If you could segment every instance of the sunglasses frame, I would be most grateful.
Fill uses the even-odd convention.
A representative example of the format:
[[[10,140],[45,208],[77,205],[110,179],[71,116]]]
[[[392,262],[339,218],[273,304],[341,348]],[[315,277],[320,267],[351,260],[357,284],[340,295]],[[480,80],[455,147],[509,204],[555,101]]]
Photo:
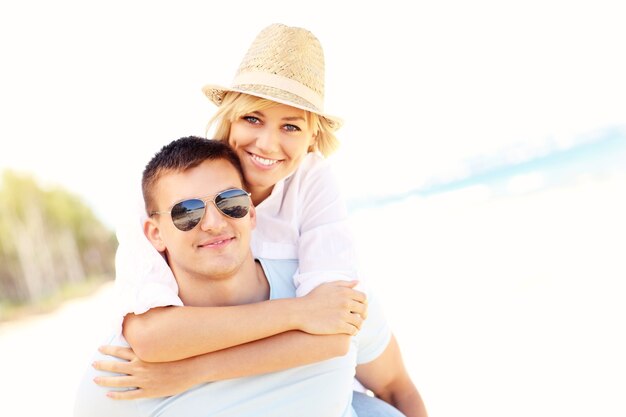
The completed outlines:
[[[226,217],[233,219],[240,219],[248,215],[252,206],[251,193],[246,191],[243,189],[235,187],[224,190],[217,193],[212,196],[206,196],[198,198],[187,198],[176,202],[170,207],[169,211],[154,211],[150,213],[149,217],[162,214],[170,214],[170,217],[175,227],[179,230],[185,232],[193,230],[197,225],[201,223],[206,213],[208,202],[212,202],[218,211],[220,213]],[[202,214],[197,223],[190,228],[185,230],[179,227],[171,216],[172,211],[175,206],[181,203],[193,200],[201,201],[204,205]],[[216,201],[219,196],[230,191],[240,191],[244,194],[230,198],[238,198],[246,195],[248,199],[249,203],[248,209],[245,215],[240,217],[234,217],[227,214],[217,205]],[[230,197],[226,197],[224,199],[228,198]]]

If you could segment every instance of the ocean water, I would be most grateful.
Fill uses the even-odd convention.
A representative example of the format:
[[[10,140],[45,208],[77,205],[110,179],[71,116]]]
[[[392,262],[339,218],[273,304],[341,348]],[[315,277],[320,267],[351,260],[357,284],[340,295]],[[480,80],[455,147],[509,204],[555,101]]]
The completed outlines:
[[[480,187],[489,191],[490,196],[500,196],[574,184],[586,178],[595,178],[613,176],[626,172],[626,126],[616,126],[598,130],[569,140],[570,144],[566,147],[560,147],[546,139],[540,149],[510,149],[464,161],[457,162],[464,175],[451,178],[444,173],[440,173],[427,180],[420,186],[398,193],[386,194],[384,190],[371,190],[368,195],[351,196],[348,201],[349,209],[353,211],[384,205],[412,197],[428,197]],[[411,177],[411,169],[407,166],[406,175]]]
[[[472,176],[420,189],[403,195],[352,206],[352,222],[359,248],[361,275],[382,299],[412,376],[432,415],[447,416],[469,415],[484,416],[625,416],[626,412],[623,396],[626,391],[626,334],[623,330],[626,323],[626,261],[626,136],[616,131],[573,147],[516,163],[477,169]]]

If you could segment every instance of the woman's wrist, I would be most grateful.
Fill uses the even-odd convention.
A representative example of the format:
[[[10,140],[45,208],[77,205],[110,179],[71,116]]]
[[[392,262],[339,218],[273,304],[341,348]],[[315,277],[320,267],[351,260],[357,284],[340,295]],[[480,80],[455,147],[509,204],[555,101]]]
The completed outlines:
[[[219,380],[222,372],[218,362],[214,360],[217,356],[213,353],[210,353],[201,355],[183,360],[181,364],[183,367],[182,372],[191,384],[193,386],[204,383],[214,382]]]
[[[281,315],[285,318],[286,322],[286,326],[285,331],[298,330],[302,331],[305,325],[305,321],[306,319],[305,314],[303,314],[304,309],[302,303],[304,300],[300,298],[297,298],[289,298],[281,299],[280,301],[282,305],[280,306],[281,310]]]

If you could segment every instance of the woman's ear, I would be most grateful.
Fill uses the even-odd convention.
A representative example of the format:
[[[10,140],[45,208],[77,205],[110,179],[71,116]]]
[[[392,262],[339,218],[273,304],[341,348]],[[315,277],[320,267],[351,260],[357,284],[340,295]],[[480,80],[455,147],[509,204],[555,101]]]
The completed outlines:
[[[161,230],[158,223],[155,219],[150,217],[144,223],[144,233],[147,238],[150,242],[155,248],[159,252],[164,252],[166,248],[161,235]]]
[[[312,134],[311,141],[309,146],[307,152],[313,152],[318,150],[317,141],[319,133],[319,131],[316,131],[316,132]]]

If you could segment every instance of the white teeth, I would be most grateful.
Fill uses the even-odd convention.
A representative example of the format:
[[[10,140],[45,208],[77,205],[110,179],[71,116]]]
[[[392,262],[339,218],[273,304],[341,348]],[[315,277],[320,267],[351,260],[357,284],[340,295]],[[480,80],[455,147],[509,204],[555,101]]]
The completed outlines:
[[[251,155],[253,159],[254,159],[261,164],[266,166],[270,166],[280,162],[277,160],[262,158],[256,155],[252,154]]]
[[[226,241],[228,239],[225,239],[223,240],[207,243],[202,245],[199,245],[203,247],[210,246],[219,245]]]

